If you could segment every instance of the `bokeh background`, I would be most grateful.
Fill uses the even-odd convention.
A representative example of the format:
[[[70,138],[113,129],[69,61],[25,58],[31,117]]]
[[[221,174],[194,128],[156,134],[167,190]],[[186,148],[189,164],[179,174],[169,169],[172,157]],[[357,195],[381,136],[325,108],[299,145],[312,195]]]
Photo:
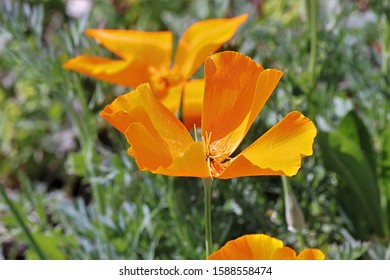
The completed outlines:
[[[303,159],[302,168],[296,176],[290,178],[270,177],[252,177],[214,181],[212,196],[213,239],[215,250],[229,240],[248,233],[266,233],[283,240],[285,244],[299,251],[305,247],[317,247],[324,251],[328,259],[390,259],[390,0],[346,0],[186,0],[182,1],[160,0],[65,0],[23,1],[1,0],[0,8],[0,259],[204,259],[203,188],[200,179],[166,177],[139,171],[133,159],[126,154],[128,146],[124,137],[98,116],[99,112],[118,95],[125,93],[131,89],[98,81],[62,68],[64,61],[80,54],[91,54],[110,57],[111,53],[83,34],[86,28],[136,29],[145,31],[172,30],[176,41],[190,24],[207,18],[230,17],[247,12],[250,17],[231,40],[220,49],[240,51],[266,67],[282,69],[284,76],[246,137],[243,147],[257,138],[290,111],[299,110],[312,119],[319,131],[314,144],[314,155]],[[201,68],[194,77],[203,77]]]

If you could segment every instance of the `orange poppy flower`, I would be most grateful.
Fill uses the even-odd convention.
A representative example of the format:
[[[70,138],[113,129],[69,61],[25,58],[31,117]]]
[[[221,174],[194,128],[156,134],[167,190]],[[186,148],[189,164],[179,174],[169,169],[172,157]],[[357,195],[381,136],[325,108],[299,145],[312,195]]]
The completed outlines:
[[[132,30],[87,29],[85,33],[95,39],[121,59],[112,59],[101,57],[81,55],[69,60],[64,64],[64,68],[82,73],[95,78],[112,83],[130,87],[135,87],[142,83],[149,82],[153,92],[170,110],[176,114],[180,106],[183,86],[203,63],[206,57],[217,50],[232,37],[237,29],[247,18],[247,13],[240,16],[228,19],[213,19],[201,21],[192,25],[186,30],[178,44],[172,66],[171,64],[172,48],[172,33],[168,31],[156,32],[147,32]],[[189,86],[184,89],[184,102],[192,111],[188,112],[183,109],[185,123],[192,128],[195,120],[198,126],[200,122],[201,111],[194,111],[201,106],[203,90],[191,90],[195,87],[197,89],[204,87],[203,79],[191,81]],[[195,113],[197,118],[193,119]]]
[[[282,75],[281,70],[271,69],[264,70],[262,66],[256,63],[248,57],[236,52],[226,51],[208,57],[205,62],[205,87],[203,104],[201,141],[194,140],[181,122],[164,106],[155,97],[149,84],[142,84],[133,91],[118,97],[99,114],[125,135],[130,146],[128,152],[136,161],[140,169],[157,174],[206,178],[214,177],[224,179],[243,176],[276,175],[284,175],[291,176],[296,174],[301,164],[301,157],[311,155],[316,129],[312,122],[297,111],[293,111],[252,144],[235,157],[231,156],[245,136],[254,120],[273,91]]]
[[[282,241],[264,234],[248,234],[231,241],[229,241],[222,247],[207,258],[209,260],[325,260],[325,255],[320,249],[305,249],[298,254],[292,249],[284,246]]]

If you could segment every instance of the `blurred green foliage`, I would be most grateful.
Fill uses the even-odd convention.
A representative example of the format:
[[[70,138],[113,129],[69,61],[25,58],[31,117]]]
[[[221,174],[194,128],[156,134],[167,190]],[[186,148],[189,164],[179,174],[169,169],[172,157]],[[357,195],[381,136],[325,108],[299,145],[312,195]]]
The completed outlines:
[[[199,20],[216,17],[228,17],[247,12],[251,17],[222,49],[237,50],[251,57],[267,68],[275,67],[283,70],[285,75],[246,137],[243,146],[253,141],[291,110],[298,110],[310,116],[318,128],[313,157],[305,158],[299,174],[288,179],[304,216],[306,226],[299,232],[289,231],[286,220],[282,180],[278,177],[239,178],[225,181],[215,180],[212,194],[212,214],[215,249],[229,240],[248,233],[263,232],[284,240],[286,244],[296,249],[309,246],[321,248],[330,259],[390,259],[390,102],[389,53],[390,7],[386,1],[318,1],[316,13],[310,13],[309,1],[212,0],[162,1],[140,0],[114,1],[94,1],[92,8],[79,18],[71,17],[65,1],[4,1],[0,5],[0,183],[2,190],[0,201],[0,258],[15,259],[204,259],[203,189],[200,180],[192,178],[172,178],[141,172],[129,156],[125,139],[97,115],[105,105],[129,89],[105,83],[62,69],[62,64],[68,59],[82,53],[105,54],[105,50],[82,33],[88,27],[123,28],[145,30],[171,30],[178,38],[188,25]],[[308,67],[315,46],[315,65]]]

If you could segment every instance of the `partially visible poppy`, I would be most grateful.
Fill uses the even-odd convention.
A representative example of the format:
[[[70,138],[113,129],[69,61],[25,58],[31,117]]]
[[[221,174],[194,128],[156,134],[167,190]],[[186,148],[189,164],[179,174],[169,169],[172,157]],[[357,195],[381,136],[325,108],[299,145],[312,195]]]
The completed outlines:
[[[120,58],[118,59],[111,59],[103,57],[81,55],[69,60],[64,64],[64,68],[82,73],[104,81],[130,87],[135,87],[143,83],[149,82],[153,92],[161,102],[176,114],[180,108],[183,93],[184,94],[183,107],[192,108],[190,112],[183,108],[183,117],[185,125],[192,128],[194,123],[199,127],[201,111],[196,109],[201,107],[203,90],[186,92],[185,84],[203,63],[206,57],[219,49],[224,43],[232,38],[238,28],[247,18],[247,13],[243,15],[228,19],[211,19],[198,22],[192,25],[186,30],[178,44],[173,61],[171,60],[173,47],[172,38],[172,33],[168,31],[154,32],[148,32],[133,30],[87,29],[85,33],[96,40]],[[190,87],[202,88],[204,84],[203,79],[192,81]]]
[[[320,250],[311,248],[305,249],[298,254],[292,249],[283,245],[283,241],[264,234],[249,234],[240,237],[234,240],[229,241],[222,247],[207,258],[209,260],[324,260],[326,255]]]
[[[201,138],[194,141],[186,128],[171,112],[156,99],[149,84],[142,84],[133,91],[117,98],[99,114],[125,135],[130,146],[128,152],[136,161],[141,170],[171,176],[181,176],[226,179],[243,176],[280,175],[292,176],[296,174],[301,165],[301,158],[312,154],[312,146],[316,132],[315,125],[298,111],[291,112],[262,136],[236,156],[231,156],[242,141],[256,117],[273,91],[282,75],[282,71],[275,69],[265,69],[248,57],[236,52],[226,51],[209,56],[205,62],[205,88],[202,115],[202,127]]]

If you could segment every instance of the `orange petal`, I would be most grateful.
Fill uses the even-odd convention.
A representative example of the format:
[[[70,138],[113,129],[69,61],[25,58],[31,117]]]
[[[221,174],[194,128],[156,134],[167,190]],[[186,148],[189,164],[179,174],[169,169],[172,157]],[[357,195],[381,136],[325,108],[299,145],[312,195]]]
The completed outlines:
[[[135,71],[134,67],[130,67],[132,61],[118,60],[114,60],[101,57],[85,56],[78,56],[66,62],[63,66],[66,69],[71,70],[82,73],[91,77],[108,82],[125,86],[133,87],[145,81],[149,77],[143,76],[141,72],[138,72],[135,76],[133,71]]]
[[[167,167],[162,166],[156,170],[151,172],[158,174],[162,174],[170,176],[183,176],[188,177],[209,178],[210,176],[209,170],[207,165],[205,156],[203,143],[199,142],[194,142],[185,152],[182,156],[174,158],[171,165]]]
[[[174,69],[181,73],[185,80],[192,76],[195,71],[202,65],[206,57],[216,51],[227,41],[231,39],[238,28],[247,18],[247,14],[246,14],[229,19],[212,19],[201,21],[190,26],[183,35],[178,45],[174,62]]]
[[[181,85],[170,87],[165,97],[160,100],[168,109],[176,115],[181,118],[185,126],[189,129],[193,129],[195,123],[196,127],[201,127],[201,121],[203,101],[204,85],[204,79],[197,79],[189,81],[185,84],[182,98],[182,87]],[[183,98],[182,111],[180,117],[178,113]]]
[[[272,259],[275,260],[295,260],[296,258],[296,252],[292,249],[288,247],[284,247],[280,248],[277,248],[273,253]]]
[[[128,153],[134,157],[140,170],[145,171],[145,170],[150,171],[155,170],[161,166],[169,166],[172,162],[172,156],[170,153],[168,145],[164,141],[158,133],[158,131],[152,127],[145,127],[141,122],[137,122],[131,124],[125,132],[126,137],[128,141],[131,146],[131,152]]]
[[[273,259],[273,254],[276,249],[284,247],[282,241],[264,234],[248,234],[228,242],[221,248],[217,251],[210,255],[207,259],[212,260],[269,260]]]
[[[126,60],[137,61],[138,65],[142,63],[149,65],[153,65],[157,67],[164,66],[169,66],[171,62],[172,46],[172,33],[168,31],[156,32],[148,32],[133,30],[120,30],[98,29],[87,29],[85,33],[95,39],[105,47],[120,57]]]
[[[117,98],[99,114],[125,135],[130,145],[129,154],[135,158],[138,165],[141,170],[147,170],[159,174],[163,174],[173,176],[183,176],[208,177],[209,173],[204,153],[203,143],[195,143],[188,131],[180,121],[163,105],[159,102],[153,94],[148,84],[142,84],[132,91]]]
[[[235,150],[245,136],[253,121],[276,86],[282,74],[281,71],[273,69],[263,70],[262,66],[256,63],[248,57],[236,52],[225,51],[227,52],[218,53],[207,58],[205,62],[205,91],[203,107],[202,126],[202,133],[204,137],[206,133],[211,134],[211,145],[221,147],[230,154]]]
[[[97,40],[108,49],[124,60],[115,60],[99,57],[80,56],[70,60],[64,64],[64,68],[83,73],[92,77],[112,83],[130,87],[135,87],[142,83],[148,82],[151,75],[159,69],[169,67],[171,62],[172,42],[172,34],[169,32],[146,32],[130,30],[109,30],[87,29],[85,33]]]
[[[180,105],[182,97],[182,85],[178,85],[176,86],[170,86],[167,91],[166,95],[160,99],[161,103],[171,111],[174,115],[178,116],[178,112]]]
[[[294,111],[289,114],[231,161],[227,167],[218,177],[224,179],[243,176],[276,175],[284,175],[291,176],[296,174],[301,165],[301,157],[311,155],[314,138],[316,134],[316,129],[313,123],[299,112]]]
[[[199,128],[201,125],[201,119],[203,106],[204,84],[204,79],[197,79],[196,80],[192,80],[186,83],[184,89],[183,106],[182,110],[183,116],[183,122],[185,126],[189,129],[193,129],[194,125]]]
[[[134,90],[117,98],[100,113],[101,116],[123,133],[132,123],[139,122],[149,130],[155,129],[161,137],[167,144],[171,153],[175,156],[182,154],[194,141],[188,131],[180,121],[164,106],[155,98],[148,84],[142,84]],[[144,110],[136,109],[139,107]]]
[[[203,144],[199,142],[194,142],[188,146],[184,152],[180,153],[173,153],[170,149],[169,143],[159,135],[159,132],[152,127],[146,127],[141,123],[132,123],[126,131],[125,135],[131,147],[129,154],[134,157],[140,170],[145,171],[149,171],[156,174],[161,174],[171,176],[200,177],[205,178],[210,177],[204,154]]]
[[[321,250],[317,249],[306,249],[302,251],[301,251],[297,257],[298,260],[323,260],[325,259],[325,255]]]

